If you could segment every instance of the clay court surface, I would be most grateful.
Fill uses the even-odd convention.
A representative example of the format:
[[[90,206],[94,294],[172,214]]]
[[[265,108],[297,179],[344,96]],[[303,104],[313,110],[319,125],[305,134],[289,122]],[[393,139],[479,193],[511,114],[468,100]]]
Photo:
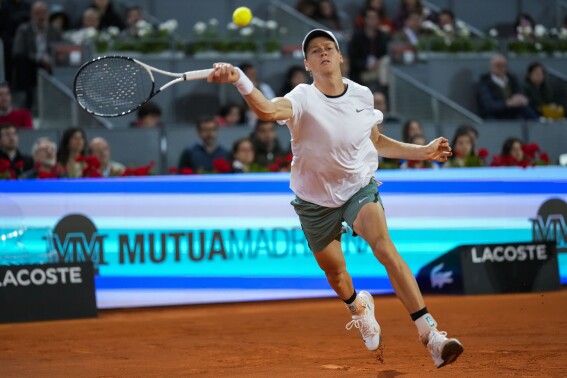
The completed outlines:
[[[431,296],[426,298],[430,310],[445,330],[458,337],[465,347],[465,352],[455,364],[436,370],[428,353],[418,341],[415,328],[399,301],[393,296],[375,296],[378,319],[383,329],[384,345],[384,364],[376,362],[373,354],[365,349],[357,330],[347,332],[344,327],[349,317],[343,305],[336,299],[307,300],[101,311],[97,319],[40,322],[0,325],[0,377],[184,377],[188,376],[219,377],[385,377],[412,376],[491,377],[496,376],[567,377],[567,288],[559,292],[484,296]]]

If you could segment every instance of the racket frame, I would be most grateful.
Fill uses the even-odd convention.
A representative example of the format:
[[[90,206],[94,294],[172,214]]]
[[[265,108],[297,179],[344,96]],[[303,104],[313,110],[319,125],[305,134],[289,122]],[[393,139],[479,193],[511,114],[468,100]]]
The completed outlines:
[[[213,70],[214,69],[208,69],[188,71],[181,73],[175,73],[163,70],[149,65],[137,59],[125,56],[113,55],[96,57],[90,61],[83,64],[79,69],[73,80],[73,94],[82,109],[91,114],[104,117],[116,117],[125,115],[134,112],[156,95],[167,88],[182,81],[206,79]],[[110,58],[119,59],[125,59],[137,64],[145,69],[150,76],[152,84],[151,91],[147,98],[138,105],[127,111],[116,114],[106,115],[102,115],[87,108],[79,101],[76,90],[77,80],[84,68],[90,65]],[[166,83],[156,90],[155,78],[153,72],[161,74],[165,76],[174,77],[176,78]]]

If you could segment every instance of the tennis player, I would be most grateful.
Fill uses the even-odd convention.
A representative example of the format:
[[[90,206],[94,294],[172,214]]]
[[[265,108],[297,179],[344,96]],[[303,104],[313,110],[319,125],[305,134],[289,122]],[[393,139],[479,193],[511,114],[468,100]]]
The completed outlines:
[[[374,303],[371,294],[365,291],[356,292],[349,274],[341,247],[342,221],[346,222],[354,232],[368,243],[377,259],[385,266],[393,288],[414,321],[422,342],[430,352],[437,368],[454,362],[464,349],[460,342],[437,329],[437,323],[427,309],[413,274],[401,257],[390,238],[382,205],[374,176],[378,166],[378,152],[385,157],[397,159],[446,161],[452,153],[447,138],[440,137],[425,146],[421,146],[402,143],[380,134],[377,125],[382,122],[383,114],[374,109],[372,93],[368,88],[342,77],[340,67],[343,57],[335,36],[329,31],[314,29],[305,36],[302,45],[305,69],[313,76],[313,84],[301,84],[283,97],[267,100],[262,94],[240,70],[227,63],[214,63],[214,70],[208,77],[208,82],[233,83],[260,119],[286,124],[290,130],[293,156],[290,185],[296,196],[291,203],[299,217],[305,236],[319,266],[325,272],[328,282],[352,314],[352,319],[346,327],[359,329],[368,350],[379,350],[381,342],[381,330],[374,314]]]

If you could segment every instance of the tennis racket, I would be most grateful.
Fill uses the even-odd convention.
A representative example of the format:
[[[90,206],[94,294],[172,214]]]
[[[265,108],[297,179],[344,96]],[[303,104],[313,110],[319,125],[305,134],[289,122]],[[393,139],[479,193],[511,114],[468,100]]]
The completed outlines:
[[[163,90],[177,83],[188,80],[205,79],[214,69],[190,71],[183,73],[174,73],[155,68],[132,58],[121,56],[105,56],[94,59],[82,65],[74,78],[73,93],[80,106],[88,112],[95,115],[105,117],[112,117],[125,115],[136,110]],[[175,78],[157,89],[153,72]]]

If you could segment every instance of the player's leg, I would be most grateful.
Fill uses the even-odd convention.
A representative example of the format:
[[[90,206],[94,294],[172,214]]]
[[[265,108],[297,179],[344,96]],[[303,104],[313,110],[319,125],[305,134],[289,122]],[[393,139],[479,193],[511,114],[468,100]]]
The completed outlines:
[[[380,347],[381,337],[381,332],[380,327],[374,316],[374,304],[372,296],[367,291],[356,292],[350,275],[346,269],[346,262],[341,248],[340,237],[339,240],[334,240],[326,247],[323,250],[313,253],[319,266],[324,272],[330,285],[337,294],[345,303],[352,315],[352,320],[345,326],[349,330],[354,327],[359,329],[366,346],[370,350],[376,350]]]
[[[314,255],[320,267],[324,272],[331,287],[343,301],[352,314],[353,319],[347,326],[350,330],[353,326],[359,328],[368,349],[373,350],[378,349],[380,342],[380,328],[374,317],[372,296],[365,292],[356,293],[351,277],[346,269],[346,264],[340,243],[342,231],[343,208],[327,208],[296,198],[291,203],[299,216],[302,227],[310,248]]]
[[[428,348],[437,367],[441,367],[453,362],[462,353],[463,347],[457,339],[448,339],[445,332],[438,332],[437,324],[425,306],[423,298],[413,274],[398,252],[389,235],[384,211],[380,203],[374,202],[367,202],[361,207],[352,225],[355,232],[367,241],[377,259],[384,265],[396,293],[410,314],[416,325],[421,340]]]
[[[370,202],[362,206],[353,224],[353,230],[361,237],[367,241],[376,257],[380,262],[385,267],[392,285],[398,297],[407,309],[409,313],[414,313],[425,307],[424,301],[414,276],[408,266],[399,254],[389,235],[383,209],[380,203],[374,202]]]

